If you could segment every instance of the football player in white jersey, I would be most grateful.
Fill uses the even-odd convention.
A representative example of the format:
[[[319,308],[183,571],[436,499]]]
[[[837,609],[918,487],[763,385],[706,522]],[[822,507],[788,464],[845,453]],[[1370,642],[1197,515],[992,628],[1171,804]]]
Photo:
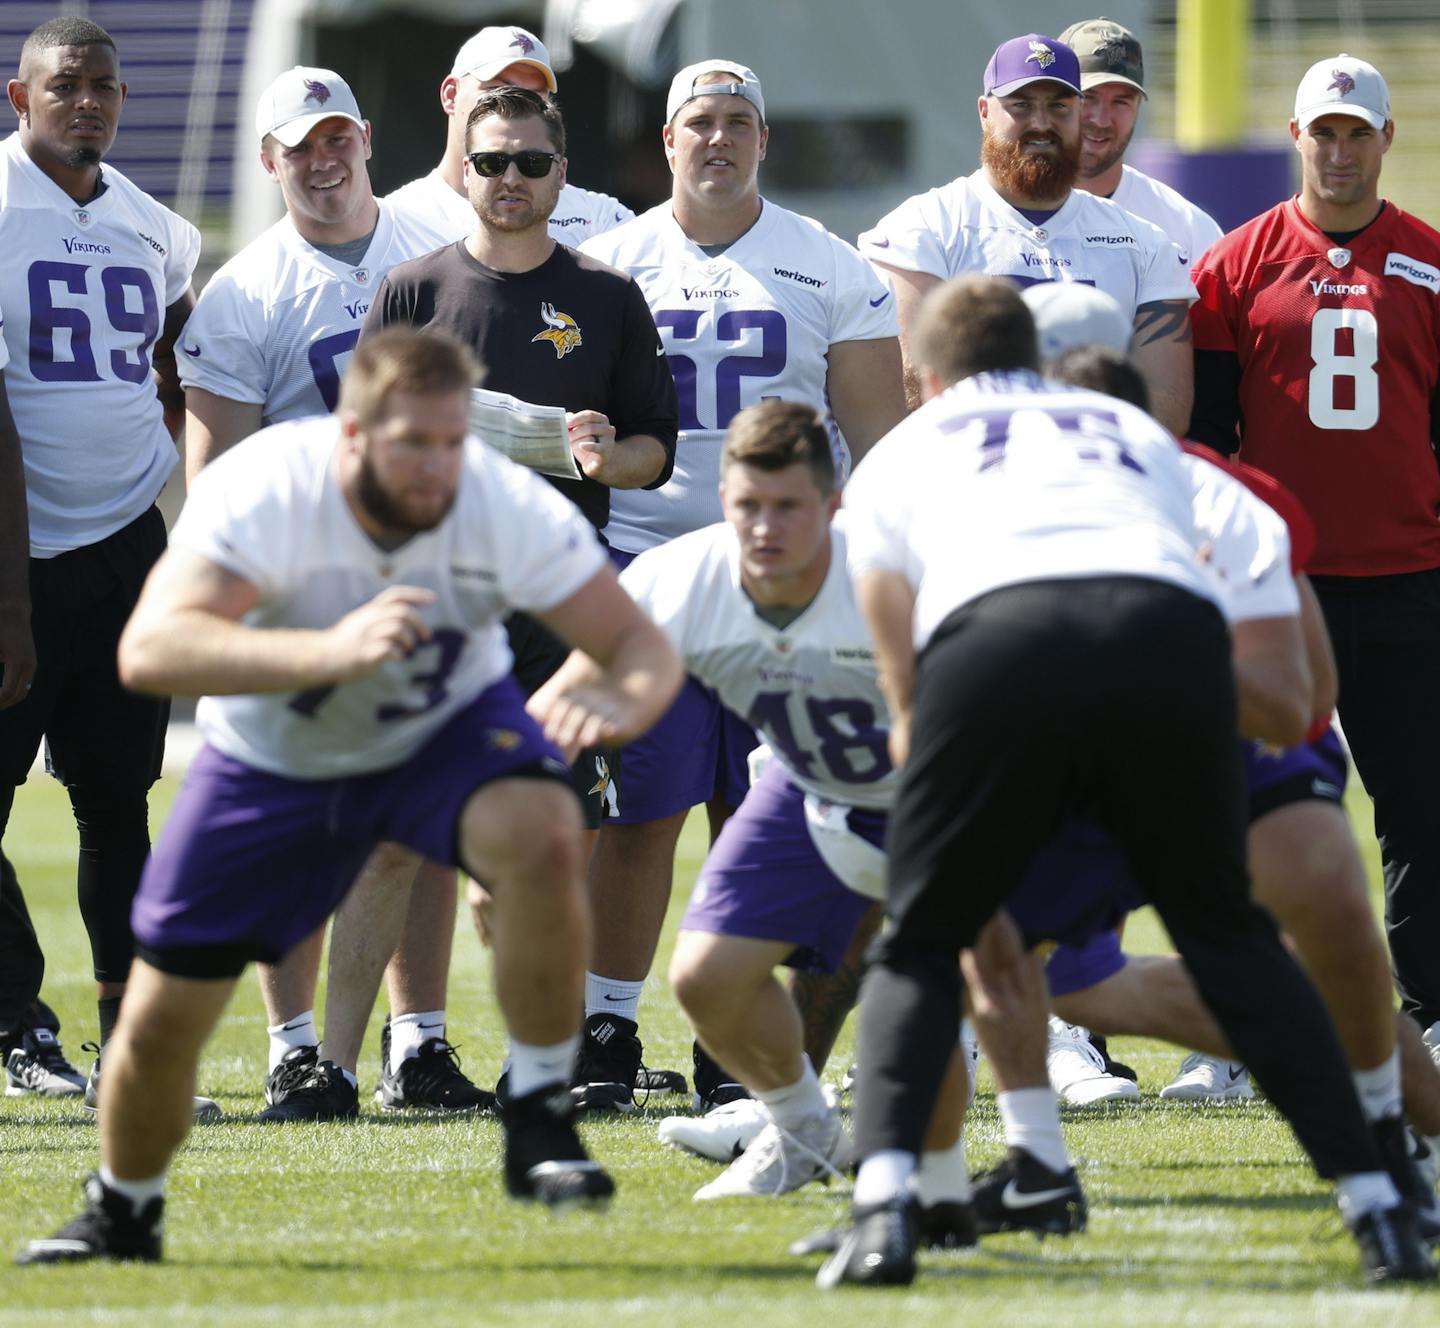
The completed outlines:
[[[298,66],[278,76],[260,96],[255,114],[261,165],[282,192],[287,215],[217,270],[200,296],[181,343],[180,369],[187,403],[187,471],[192,478],[208,462],[263,426],[333,411],[341,379],[375,290],[391,268],[436,247],[430,228],[374,198],[367,170],[372,133],[347,82],[333,70]],[[338,1083],[317,1076],[319,1034],[313,1010],[324,927],[275,966],[258,965],[269,1030],[265,1121],[312,1119],[348,1113],[358,1098],[354,1077],[376,983],[404,923],[407,896],[422,910],[432,890],[449,899],[449,927],[453,930],[453,873],[392,844],[379,848],[332,930],[332,981],[327,989],[325,1060],[344,1072]],[[463,1075],[444,1037],[443,1014],[421,1021],[402,1005],[404,1033],[392,1049],[415,1098],[422,1082],[431,1110],[464,1110],[484,1106],[490,1100]],[[396,966],[442,993],[438,1001],[427,992],[417,1010],[444,1005],[449,929],[443,947],[404,945]]]
[[[1339,1200],[1371,1277],[1419,1280],[1435,1276],[1409,1208],[1384,1170],[1318,995],[1281,944],[1272,919],[1250,901],[1244,863],[1243,792],[1234,756],[1237,707],[1220,579],[1202,563],[1191,481],[1173,439],[1142,413],[1112,398],[1071,399],[1039,378],[1033,320],[1007,282],[972,277],[937,291],[916,322],[916,348],[929,404],[888,437],[849,487],[860,602],[871,628],[892,717],[892,752],[904,768],[889,836],[888,922],[861,1009],[854,1225],[820,1273],[819,1284],[908,1282],[914,1276],[915,1218],[908,1187],[935,1096],[955,1046],[961,985],[954,958],[1014,895],[1036,850],[1068,816],[1091,815],[1115,835],[1227,1035],[1265,1059],[1264,1082],[1322,1174],[1338,1177]],[[913,482],[927,468],[943,467],[951,481],[943,495]]]
[[[1157,228],[1075,187],[1080,155],[1080,64],[1069,46],[1036,33],[1002,42],[988,64],[978,105],[983,134],[980,170],[904,202],[858,238],[860,251],[887,274],[895,291],[903,338],[924,294],[946,279],[967,272],[1005,276],[1022,286],[1044,281],[1083,281],[1113,296],[1134,320],[1133,356],[1149,387],[1156,418],[1177,434],[1187,427],[1194,381],[1187,309],[1196,296],[1180,252]],[[918,379],[907,369],[907,388],[912,406],[919,403]]]
[[[106,164],[127,92],[114,42],[102,27],[65,16],[43,24],[28,36],[7,94],[20,126],[0,147],[0,235],[7,260],[0,267],[0,297],[8,359],[3,371],[8,400],[22,443],[25,507],[28,511],[31,627],[37,663],[28,693],[0,712],[0,834],[43,739],[52,771],[66,786],[80,833],[79,901],[91,944],[103,1047],[114,1025],[133,950],[129,910],[149,845],[147,791],[159,774],[168,708],[162,700],[136,697],[121,686],[115,667],[115,644],[148,570],[165,546],[165,527],[155,501],[177,460],[168,422],[180,423],[173,342],[192,305],[190,282],[201,244],[197,230]],[[16,938],[9,908],[0,918],[7,940],[34,961],[41,958],[32,933]],[[41,1080],[11,1078],[14,1091],[32,1091]],[[14,1011],[0,1009],[0,1026],[10,1025]],[[13,949],[6,969],[19,971]]]
[[[624,594],[589,526],[550,486],[466,434],[469,392],[479,375],[473,356],[444,335],[395,328],[358,347],[343,386],[338,415],[282,424],[247,441],[197,478],[174,536],[121,639],[120,668],[131,687],[203,696],[198,721],[206,738],[149,864],[134,911],[140,955],[107,1066],[101,1108],[102,1169],[86,1184],[87,1209],[53,1238],[32,1242],[20,1262],[160,1258],[166,1167],[191,1125],[186,1100],[198,1057],[247,961],[275,957],[307,935],[341,901],[376,842],[398,838],[419,854],[461,866],[490,884],[497,995],[512,1041],[504,1171],[510,1195],[547,1204],[604,1203],[615,1186],[579,1143],[569,1091],[587,938],[580,814],[561,751],[544,738],[514,681],[500,619],[514,604],[527,606],[602,665],[596,682],[553,699],[593,741],[621,740],[653,721],[680,684],[680,663],[663,635]]]
[[[1124,158],[1134,134],[1142,101],[1146,99],[1142,48],[1132,32],[1112,20],[1101,18],[1074,23],[1058,37],[1075,51],[1079,61],[1082,96],[1080,107],[1081,149],[1078,188],[1113,201],[1128,212],[1157,226],[1180,250],[1188,268],[1223,234],[1212,216],[1170,187],[1124,162]]]
[[[585,245],[584,252],[631,274],[645,292],[674,372],[682,416],[673,477],[659,491],[614,493],[606,536],[620,561],[719,519],[719,457],[724,430],[742,407],[772,395],[827,410],[856,460],[904,414],[894,297],[851,247],[813,222],[761,198],[757,176],[769,140],[761,86],[753,70],[723,58],[681,69],[670,85],[663,139],[674,182],[671,199]],[[590,875],[598,929],[586,1006],[599,1031],[609,1022],[622,1034],[587,1039],[580,1063],[597,1101],[629,1105],[640,1058],[634,1023],[641,987],[651,965],[671,888],[675,844],[690,807],[707,804],[713,833],[744,796],[753,733],[698,684],[688,682],[676,707],[645,739],[622,755],[617,814],[601,830]],[[696,1091],[713,1104],[722,1077],[702,1059]]]
[[[519,86],[543,96],[554,96],[558,85],[546,48],[534,34],[515,26],[487,26],[475,34],[458,50],[451,72],[440,82],[440,105],[448,118],[444,153],[435,169],[387,195],[384,201],[431,233],[433,249],[466,237],[474,230],[475,216],[464,187],[465,125],[480,93],[501,86]],[[580,188],[566,180],[547,224],[552,238],[571,247],[633,218],[633,211],[609,195]]]

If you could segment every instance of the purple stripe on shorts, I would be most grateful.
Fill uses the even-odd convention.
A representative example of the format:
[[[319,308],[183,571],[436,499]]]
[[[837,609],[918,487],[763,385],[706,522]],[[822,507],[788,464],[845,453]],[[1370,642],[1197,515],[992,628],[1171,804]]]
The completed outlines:
[[[778,763],[772,763],[725,825],[701,870],[681,924],[682,929],[787,943],[796,947],[784,962],[800,970],[827,972],[836,970],[859,922],[873,902],[845,887],[820,858],[805,823],[804,794],[789,781]]]

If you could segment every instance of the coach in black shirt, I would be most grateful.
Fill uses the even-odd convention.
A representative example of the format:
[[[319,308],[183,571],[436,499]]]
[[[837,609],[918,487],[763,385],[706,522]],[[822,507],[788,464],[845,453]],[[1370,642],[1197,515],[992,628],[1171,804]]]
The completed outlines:
[[[608,522],[609,488],[658,488],[671,476],[678,424],[676,394],[663,348],[644,297],[630,277],[553,241],[546,226],[566,177],[564,126],[555,104],[527,90],[505,87],[482,94],[467,121],[465,183],[479,223],[470,238],[390,270],[371,307],[361,335],[396,322],[445,329],[476,350],[484,368],[483,386],[538,404],[558,405],[570,411],[570,442],[583,479],[551,481],[578,505],[597,530]]]

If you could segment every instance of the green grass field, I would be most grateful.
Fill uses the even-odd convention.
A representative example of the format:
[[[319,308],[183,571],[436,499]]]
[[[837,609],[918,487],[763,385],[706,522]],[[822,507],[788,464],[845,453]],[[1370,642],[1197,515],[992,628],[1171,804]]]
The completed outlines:
[[[1243,1325],[1440,1326],[1440,1292],[1366,1289],[1328,1192],[1310,1173],[1287,1130],[1263,1103],[1204,1109],[1161,1104],[1154,1094],[1173,1072],[1178,1054],[1153,1044],[1117,1039],[1116,1053],[1139,1069],[1146,1095],[1140,1106],[1069,1113],[1069,1135],[1092,1207],[1088,1233],[1069,1240],[993,1237],[978,1251],[926,1257],[922,1278],[908,1291],[816,1293],[813,1261],[789,1258],[787,1242],[844,1214],[839,1187],[813,1187],[782,1199],[694,1204],[690,1196],[715,1170],[658,1144],[654,1127],[681,1099],[657,1099],[631,1116],[585,1125],[586,1141],[617,1178],[620,1194],[608,1214],[558,1218],[505,1200],[499,1173],[500,1127],[491,1120],[444,1122],[383,1118],[372,1109],[354,1126],[257,1127],[264,1067],[264,1017],[249,978],[203,1061],[200,1087],[220,1100],[228,1119],[193,1134],[171,1174],[166,1265],[35,1268],[0,1271],[0,1324],[238,1325],[702,1323],[876,1325],[885,1317],[921,1324]],[[87,949],[73,899],[74,832],[63,795],[48,779],[34,779],[20,792],[5,845],[19,870],[51,965],[45,993],[64,1018],[67,1050],[86,1069],[78,1044],[95,1032]],[[9,1098],[0,1107],[0,1255],[54,1228],[77,1210],[79,1178],[96,1163],[95,1127],[79,1106]],[[450,1034],[478,1082],[493,1081],[503,1046],[480,947],[462,927],[451,988]],[[641,1009],[649,1064],[689,1068],[689,1033],[658,978]],[[971,1166],[988,1164],[1001,1150],[997,1118],[985,1078],[969,1134]],[[679,883],[688,889],[704,846],[697,822],[684,838]],[[1161,947],[1153,922],[1142,916],[1129,934],[1137,951]],[[376,1074],[378,1015],[362,1066],[362,1101]],[[825,1077],[835,1081],[849,1060],[848,1032]],[[1354,805],[1378,880],[1367,807]],[[168,780],[154,798],[157,825],[175,788]]]

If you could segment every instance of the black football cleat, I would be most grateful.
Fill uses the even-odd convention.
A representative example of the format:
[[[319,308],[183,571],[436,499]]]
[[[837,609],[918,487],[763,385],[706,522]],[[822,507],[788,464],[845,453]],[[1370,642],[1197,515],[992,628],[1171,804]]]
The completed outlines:
[[[634,1097],[644,1049],[638,1037],[636,1022],[625,1018],[601,1013],[587,1017],[584,1024],[571,1088],[576,1108],[581,1111],[606,1110],[628,1113],[636,1107]]]
[[[374,1095],[382,1110],[440,1114],[477,1113],[497,1110],[496,1095],[479,1088],[461,1070],[455,1048],[443,1038],[430,1038],[423,1042],[418,1052],[402,1061],[400,1069],[392,1075],[387,1068],[382,1074]]]
[[[979,1235],[1013,1231],[1032,1231],[1040,1235],[1051,1234],[1061,1235],[1084,1231],[1089,1210],[1075,1170],[1054,1172],[1022,1148],[1011,1147],[1005,1160],[997,1166],[974,1177],[973,1206]]]
[[[258,1115],[258,1122],[269,1124],[307,1123],[355,1120],[359,1114],[358,1092],[338,1065],[329,1061],[316,1061],[297,1083],[286,1085],[282,1096]],[[309,1050],[301,1047],[287,1054],[286,1061],[298,1051]]]
[[[590,1159],[575,1129],[576,1106],[570,1090],[561,1085],[549,1085],[520,1097],[507,1097],[504,1104],[505,1148],[505,1177],[508,1193],[516,1199],[536,1201],[554,1210],[580,1207],[605,1208],[615,1191],[614,1182],[599,1164]]]
[[[855,1208],[852,1213],[852,1225],[841,1233],[837,1248],[816,1274],[816,1285],[824,1290],[847,1284],[866,1286],[900,1286],[912,1283],[916,1273],[916,1250],[919,1232],[918,1207],[913,1197],[906,1195],[881,1204]]]
[[[1363,1214],[1350,1229],[1359,1247],[1363,1268],[1370,1281],[1377,1282],[1428,1281],[1436,1278],[1436,1269],[1424,1239],[1420,1235],[1414,1210],[1407,1202],[1400,1205]]]
[[[973,1205],[957,1201],[942,1201],[932,1205],[919,1207],[919,1245],[924,1249],[949,1250],[975,1247],[978,1242],[978,1231]],[[836,1252],[847,1228],[830,1228],[820,1230],[792,1242],[787,1251],[792,1255],[802,1257],[817,1254],[831,1254]]]
[[[93,1172],[85,1181],[86,1208],[51,1237],[31,1241],[15,1256],[18,1265],[84,1261],[96,1259],[155,1262],[162,1258],[163,1198],[151,1199],[137,1215],[129,1198],[107,1188]]]

